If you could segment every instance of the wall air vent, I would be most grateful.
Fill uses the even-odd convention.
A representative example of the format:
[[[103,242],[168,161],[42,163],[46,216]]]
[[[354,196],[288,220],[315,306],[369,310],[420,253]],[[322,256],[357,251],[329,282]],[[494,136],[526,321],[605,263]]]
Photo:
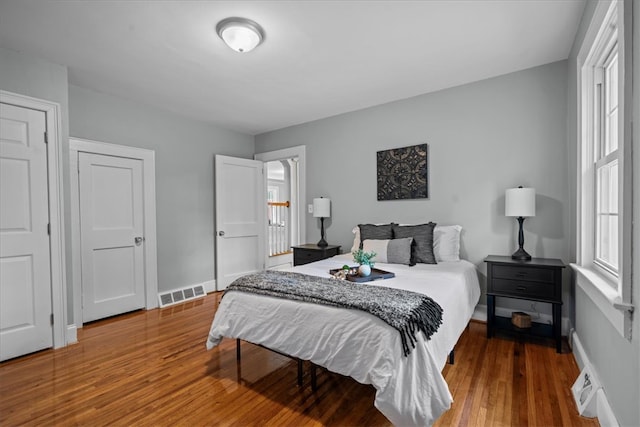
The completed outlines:
[[[180,302],[184,300],[184,295],[182,290],[178,290],[180,291],[176,291],[172,292],[172,295],[174,302]]]
[[[165,294],[161,294],[160,297],[160,306],[162,306],[169,305],[173,303],[173,299],[171,294],[169,293]]]
[[[206,293],[203,285],[196,285],[190,287],[159,293],[159,303],[161,308],[199,298],[204,297]]]

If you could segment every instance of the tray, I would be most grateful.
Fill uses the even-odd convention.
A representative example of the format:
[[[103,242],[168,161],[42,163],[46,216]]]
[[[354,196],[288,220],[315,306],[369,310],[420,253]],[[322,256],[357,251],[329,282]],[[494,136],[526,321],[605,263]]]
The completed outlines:
[[[369,282],[371,281],[387,279],[395,277],[395,273],[375,268],[372,268],[370,276],[363,277],[358,275],[357,273],[353,274],[347,274],[346,278],[348,281],[360,283],[363,282]],[[332,275],[343,269],[340,268],[336,269],[332,269],[328,272]],[[357,267],[351,267],[351,271],[357,270]]]

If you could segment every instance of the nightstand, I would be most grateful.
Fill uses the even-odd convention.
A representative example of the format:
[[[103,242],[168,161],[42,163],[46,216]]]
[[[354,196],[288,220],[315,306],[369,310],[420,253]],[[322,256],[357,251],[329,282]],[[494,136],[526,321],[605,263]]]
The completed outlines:
[[[495,329],[503,329],[520,332],[525,331],[532,335],[552,337],[556,342],[556,352],[561,353],[561,318],[562,296],[562,269],[566,267],[560,259],[533,258],[529,261],[522,261],[514,260],[509,256],[499,256],[491,255],[484,259],[487,264],[487,339],[495,335]],[[512,325],[509,318],[495,316],[495,297],[513,298],[540,302],[551,303],[553,307],[552,312],[553,323],[551,327],[533,322],[531,328],[520,329]]]
[[[292,246],[294,255],[294,266],[301,265],[328,258],[340,254],[340,245],[329,245],[325,247],[321,247],[316,244],[302,244],[304,245]]]

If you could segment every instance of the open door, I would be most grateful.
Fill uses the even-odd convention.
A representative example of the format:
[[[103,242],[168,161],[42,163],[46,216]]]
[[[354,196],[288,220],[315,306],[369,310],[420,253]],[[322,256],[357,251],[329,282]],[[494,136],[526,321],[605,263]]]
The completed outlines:
[[[265,215],[266,197],[264,189],[264,179],[263,162],[254,160],[215,155],[216,243],[216,290],[224,290],[235,279],[243,275],[253,273],[264,269],[265,228]]]
[[[50,243],[48,231],[49,220],[47,169],[47,146],[45,141],[46,117],[44,112],[2,103],[0,107],[0,361],[19,356],[53,346],[53,328],[50,251]]]

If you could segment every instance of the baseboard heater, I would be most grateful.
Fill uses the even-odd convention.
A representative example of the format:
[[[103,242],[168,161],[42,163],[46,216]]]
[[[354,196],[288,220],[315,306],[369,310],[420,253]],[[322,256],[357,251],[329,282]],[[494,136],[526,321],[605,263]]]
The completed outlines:
[[[204,297],[206,293],[203,285],[197,285],[170,291],[159,293],[159,302],[160,308],[180,303],[199,298]]]

